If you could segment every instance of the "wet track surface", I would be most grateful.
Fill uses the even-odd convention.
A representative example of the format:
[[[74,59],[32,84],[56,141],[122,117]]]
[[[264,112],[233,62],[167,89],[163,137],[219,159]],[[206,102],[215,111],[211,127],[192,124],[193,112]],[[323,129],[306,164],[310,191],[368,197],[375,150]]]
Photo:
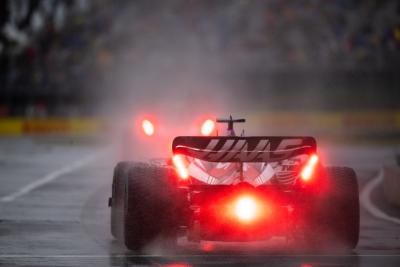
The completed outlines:
[[[109,230],[109,211],[107,201],[111,187],[112,169],[115,162],[113,149],[59,140],[16,138],[0,139],[0,266],[193,266],[324,266],[400,266],[400,225],[374,218],[363,208],[361,212],[361,232],[359,245],[352,254],[340,254],[331,252],[321,255],[312,255],[288,249],[283,239],[274,239],[270,241],[245,244],[216,242],[189,243],[183,239],[179,240],[180,250],[176,253],[161,251],[155,243],[146,255],[137,255],[127,250],[112,239]],[[356,169],[361,189],[371,179],[376,176],[381,165],[393,155],[393,146],[374,145],[336,146],[322,146],[321,155],[329,165],[337,164],[350,166]]]

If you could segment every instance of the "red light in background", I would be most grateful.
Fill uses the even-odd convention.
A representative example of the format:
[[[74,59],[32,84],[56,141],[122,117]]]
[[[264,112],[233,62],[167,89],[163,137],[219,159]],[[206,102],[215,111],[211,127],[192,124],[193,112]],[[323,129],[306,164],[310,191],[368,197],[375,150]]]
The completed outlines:
[[[316,154],[312,154],[309,159],[307,163],[301,172],[301,176],[302,180],[306,182],[308,181],[312,178],[314,171],[315,167],[317,164],[319,160],[318,156]]]
[[[160,265],[163,267],[191,267],[192,265],[185,263],[168,263],[170,264]]]
[[[205,252],[210,252],[214,250],[214,247],[212,243],[208,242],[202,242],[201,245],[201,250]]]
[[[211,134],[214,130],[215,128],[215,124],[213,120],[209,119],[208,119],[204,121],[201,128],[201,134],[205,136],[207,136]]]
[[[155,128],[152,122],[146,119],[142,121],[142,128],[144,133],[148,136],[152,136],[154,134],[155,130]]]
[[[172,161],[178,174],[181,178],[185,180],[189,178],[189,174],[187,169],[184,163],[184,160],[182,155],[175,155],[172,157]]]

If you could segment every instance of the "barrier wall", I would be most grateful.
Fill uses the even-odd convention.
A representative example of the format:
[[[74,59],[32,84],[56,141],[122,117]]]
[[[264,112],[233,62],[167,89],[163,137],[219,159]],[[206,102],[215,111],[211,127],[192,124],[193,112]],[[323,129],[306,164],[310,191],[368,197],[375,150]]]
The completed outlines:
[[[38,119],[7,118],[3,118],[5,119],[0,119],[0,135],[12,135],[35,134],[94,134],[105,130],[107,124],[103,121],[99,119],[83,118],[74,118],[70,119],[60,118]]]
[[[310,127],[315,128],[338,129],[400,129],[400,111],[392,112],[380,111],[378,112],[274,112],[258,113],[253,115],[252,118],[258,121],[258,125],[269,125],[279,127]]]
[[[356,130],[368,132],[381,131],[400,131],[400,111],[393,112],[291,112],[254,112],[247,116],[248,123],[256,128],[281,129],[289,130],[292,129],[317,129],[321,131],[349,131]],[[111,123],[104,119],[94,118],[57,118],[37,119],[15,118],[0,118],[0,135],[44,134],[92,134],[106,130]]]

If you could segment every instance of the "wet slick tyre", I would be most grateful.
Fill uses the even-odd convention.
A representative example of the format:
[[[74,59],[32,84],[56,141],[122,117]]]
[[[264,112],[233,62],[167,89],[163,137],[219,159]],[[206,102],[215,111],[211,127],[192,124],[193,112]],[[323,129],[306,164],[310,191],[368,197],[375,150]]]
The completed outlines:
[[[356,175],[353,169],[345,167],[329,167],[325,169],[327,182],[327,191],[316,198],[313,204],[313,208],[311,214],[312,221],[307,235],[309,240],[309,244],[313,250],[332,253],[332,251],[343,252],[354,249],[358,243],[360,222],[359,199],[358,185]]]
[[[144,164],[140,164],[130,168],[126,185],[124,224],[124,243],[128,249],[140,252],[147,246],[153,244],[159,247],[166,248],[175,247],[177,236],[177,223],[176,219],[179,215],[176,213],[175,202],[175,187],[171,170],[167,168]]]
[[[111,233],[116,240],[121,240],[123,237],[123,228],[124,208],[125,188],[125,184],[127,180],[129,168],[135,165],[133,162],[127,162],[123,161],[125,162],[120,162],[115,166],[114,170],[112,186],[112,194],[110,203],[111,207],[111,219],[110,223],[111,227]]]

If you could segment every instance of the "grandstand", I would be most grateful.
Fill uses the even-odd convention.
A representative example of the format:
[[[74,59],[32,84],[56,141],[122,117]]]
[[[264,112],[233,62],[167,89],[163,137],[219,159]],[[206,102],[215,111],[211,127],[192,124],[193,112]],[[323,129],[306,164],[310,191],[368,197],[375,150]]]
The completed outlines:
[[[253,1],[172,0],[168,1],[57,0],[53,1],[32,0],[22,1],[6,0],[0,3],[0,116],[69,116],[94,113],[92,100],[110,95],[110,90],[123,91],[125,77],[140,70],[154,72],[154,76],[174,69],[171,75],[182,70],[189,70],[221,76],[233,83],[237,82],[230,77],[240,77],[246,88],[254,88],[254,95],[267,88],[263,85],[271,84],[279,90],[283,88],[309,89],[311,83],[320,90],[364,88],[372,95],[370,101],[378,99],[379,103],[368,103],[377,108],[387,107],[397,108],[394,96],[398,97],[399,79],[396,71],[400,66],[400,5],[398,1],[378,0],[291,1],[287,0]],[[383,92],[381,97],[374,96],[378,92]],[[293,81],[288,83],[288,76]]]

